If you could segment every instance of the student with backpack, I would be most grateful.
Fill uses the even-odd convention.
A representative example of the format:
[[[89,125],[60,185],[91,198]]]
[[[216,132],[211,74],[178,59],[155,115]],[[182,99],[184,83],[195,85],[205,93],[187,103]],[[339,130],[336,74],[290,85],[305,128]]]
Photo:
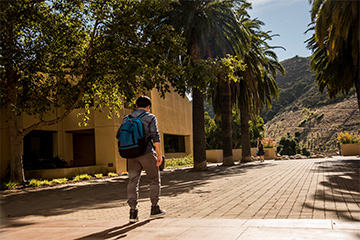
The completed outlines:
[[[130,209],[130,216],[129,220],[131,224],[139,220],[137,207],[138,201],[138,188],[142,171],[144,168],[150,187],[150,192],[151,208],[150,217],[156,217],[164,215],[165,211],[160,209],[158,204],[160,192],[160,174],[159,167],[163,161],[162,156],[160,140],[160,135],[157,126],[157,120],[154,114],[149,113],[151,106],[151,99],[146,96],[140,96],[136,101],[137,109],[123,119],[123,122],[116,134],[119,144],[119,152],[122,157],[127,158],[129,179],[127,188],[128,202]]]

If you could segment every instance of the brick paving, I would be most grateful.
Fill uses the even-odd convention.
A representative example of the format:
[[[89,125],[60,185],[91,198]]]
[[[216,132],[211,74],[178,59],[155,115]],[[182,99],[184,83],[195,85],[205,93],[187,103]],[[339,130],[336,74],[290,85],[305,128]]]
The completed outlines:
[[[337,157],[320,159],[290,160],[280,161],[268,160],[263,163],[254,162],[227,167],[219,166],[215,164],[209,165],[207,172],[195,172],[190,169],[166,170],[162,172],[162,190],[160,206],[168,211],[166,219],[174,220],[179,219],[203,219],[204,222],[216,219],[251,220],[269,220],[273,219],[304,220],[324,219],[349,221],[354,223],[360,221],[360,157]],[[127,221],[129,209],[126,203],[126,175],[115,178],[39,189],[29,189],[13,191],[5,191],[1,193],[2,224],[7,224],[18,221],[72,221],[76,220],[87,221]],[[148,184],[144,175],[141,181],[139,207],[140,219],[148,219],[150,204],[148,197]]]
[[[307,160],[277,161],[268,161],[264,163],[253,163],[235,166],[230,168],[220,167],[210,169],[209,173],[190,173],[189,180],[197,184],[196,176],[204,178],[204,182],[175,198],[168,198],[167,194],[162,199],[162,205],[170,210],[171,217],[198,218],[268,219],[339,219],[360,220],[359,215],[359,160],[340,161],[336,159],[309,159]],[[165,183],[164,192],[174,184],[178,182],[173,179]]]

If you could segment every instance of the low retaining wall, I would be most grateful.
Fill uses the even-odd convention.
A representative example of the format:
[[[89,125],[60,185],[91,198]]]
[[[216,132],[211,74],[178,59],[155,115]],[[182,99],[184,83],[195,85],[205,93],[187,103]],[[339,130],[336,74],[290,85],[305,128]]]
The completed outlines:
[[[232,152],[233,156],[233,160],[236,161],[240,161],[242,157],[242,150],[240,149],[233,149]]]
[[[76,167],[62,168],[51,169],[31,170],[26,170],[25,173],[26,179],[50,179],[48,180],[59,178],[72,178],[80,174],[88,174],[92,175],[100,173],[105,174],[109,173],[109,168],[105,167],[105,165],[97,165],[95,166]]]
[[[277,155],[276,148],[264,148],[265,152],[264,158],[268,160],[271,159],[275,159]]]
[[[341,155],[345,156],[349,156],[360,155],[360,143],[354,143],[352,144],[341,144]]]
[[[214,163],[223,162],[223,150],[206,150],[206,160],[209,162]]]
[[[206,160],[209,162],[214,163],[218,163],[223,162],[223,150],[219,149],[215,150],[206,150]],[[264,158],[267,160],[271,159],[275,159],[276,155],[276,149],[274,148],[264,148],[265,152]],[[234,161],[241,161],[242,157],[242,149],[233,149],[233,157]],[[257,148],[251,148],[251,155],[255,157],[256,157],[256,154]]]

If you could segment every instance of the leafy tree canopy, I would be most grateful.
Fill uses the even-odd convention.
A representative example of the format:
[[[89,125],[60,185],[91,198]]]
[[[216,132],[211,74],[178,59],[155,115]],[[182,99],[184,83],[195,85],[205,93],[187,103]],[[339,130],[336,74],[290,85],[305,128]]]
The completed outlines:
[[[60,106],[69,111],[80,106],[89,108],[91,102],[96,107],[107,105],[114,111],[124,104],[124,99],[132,99],[136,93],[157,88],[162,95],[170,90],[171,85],[180,93],[185,94],[185,85],[178,83],[177,76],[181,75],[183,69],[181,65],[179,56],[185,56],[182,41],[174,32],[172,28],[166,25],[159,26],[157,16],[161,16],[165,10],[166,1],[142,1],[76,0],[72,1],[60,0],[39,1],[31,0],[2,2],[0,17],[2,29],[0,40],[0,52],[1,104],[11,107],[17,114],[24,113],[39,116],[40,121],[34,127],[56,123],[57,122],[46,122],[42,116]]]
[[[23,137],[32,130],[39,127],[59,123],[75,108],[82,107],[86,109],[85,114],[90,112],[90,106],[97,108],[108,107],[113,114],[138,93],[157,88],[162,96],[172,88],[184,95],[186,90],[186,77],[184,67],[187,61],[183,40],[177,35],[172,27],[165,24],[159,25],[159,17],[162,16],[169,1],[103,0],[15,0],[1,2],[0,19],[1,30],[0,41],[0,84],[1,104],[7,113],[10,151],[10,176],[13,181],[24,182],[24,175],[21,155]],[[24,114],[32,115],[38,119],[24,130],[19,118]],[[54,118],[49,118],[49,113],[57,111]]]

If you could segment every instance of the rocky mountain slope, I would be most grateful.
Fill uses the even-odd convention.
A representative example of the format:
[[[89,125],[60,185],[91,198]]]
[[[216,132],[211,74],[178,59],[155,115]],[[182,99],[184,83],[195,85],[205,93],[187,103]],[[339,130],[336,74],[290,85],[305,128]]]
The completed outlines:
[[[327,93],[320,94],[318,89],[314,81],[314,73],[310,71],[309,58],[295,57],[281,62],[288,73],[284,76],[278,76],[277,80],[280,96],[279,101],[274,102],[273,107],[270,111],[261,115],[265,121],[265,136],[274,138],[277,141],[288,133],[294,136],[298,132],[301,145],[306,147],[314,152],[319,151],[323,152],[334,153],[338,150],[337,133],[344,131],[356,133],[360,133],[360,112],[357,105],[357,100],[353,91],[349,96],[345,97],[341,96],[336,99],[331,100],[327,97]]]

